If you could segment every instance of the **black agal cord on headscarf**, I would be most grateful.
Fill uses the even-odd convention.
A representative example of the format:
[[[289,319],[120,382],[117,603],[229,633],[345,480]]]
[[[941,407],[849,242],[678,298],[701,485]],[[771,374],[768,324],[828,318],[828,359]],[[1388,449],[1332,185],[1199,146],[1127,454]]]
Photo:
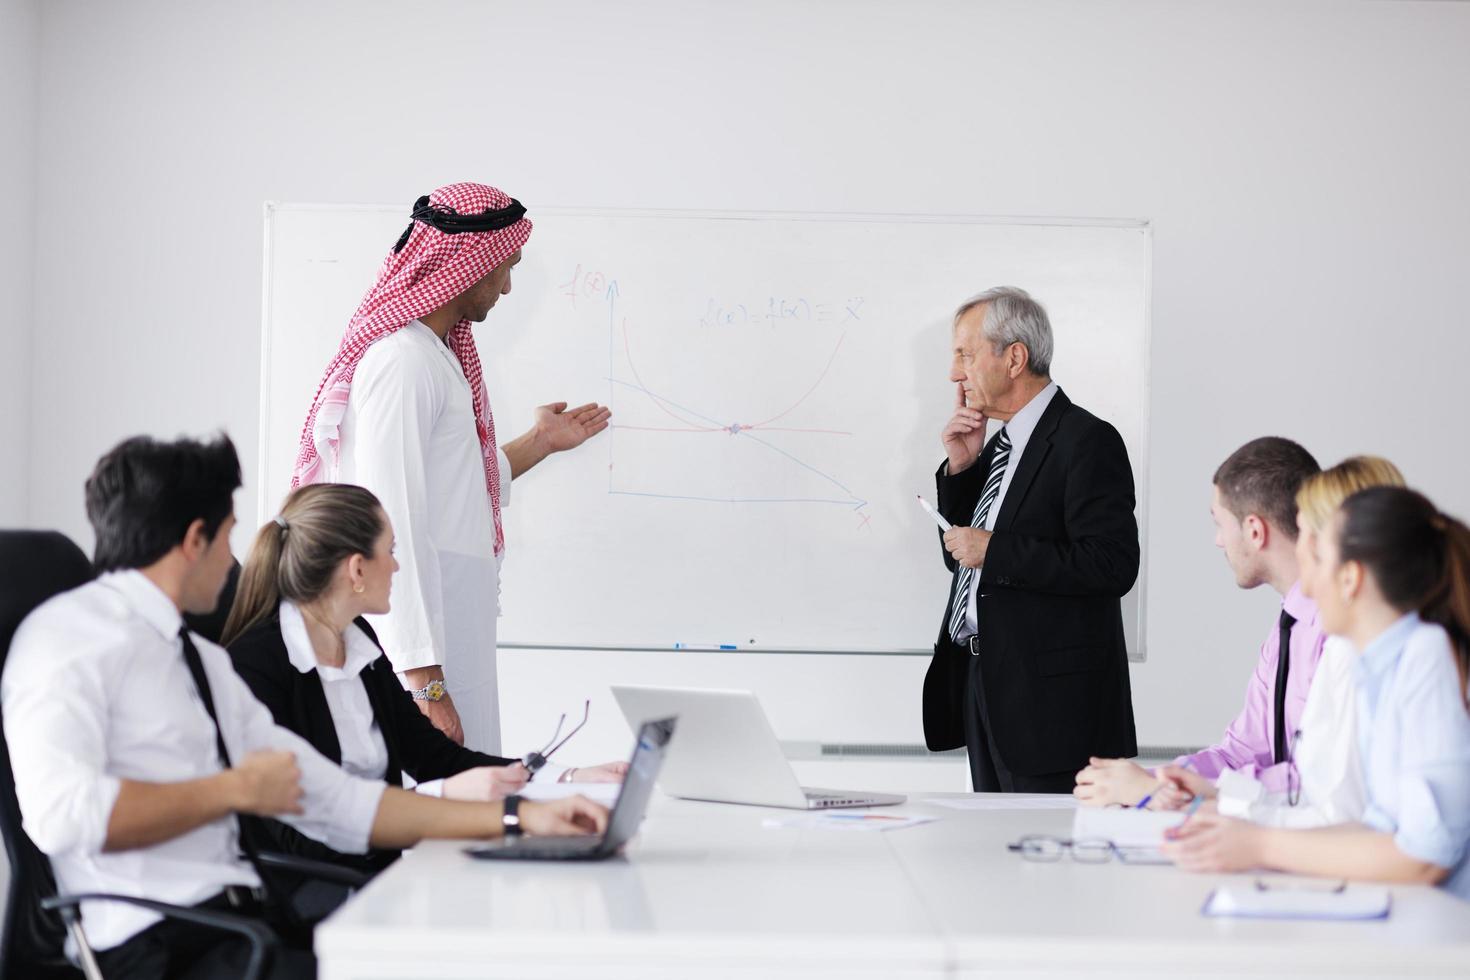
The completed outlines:
[[[396,255],[405,246],[411,234],[414,222],[422,222],[447,234],[497,231],[513,225],[525,216],[526,208],[514,198],[506,208],[487,210],[479,214],[461,214],[450,207],[437,207],[430,204],[430,197],[426,195],[416,200],[411,216],[411,223],[398,240],[393,250]]]

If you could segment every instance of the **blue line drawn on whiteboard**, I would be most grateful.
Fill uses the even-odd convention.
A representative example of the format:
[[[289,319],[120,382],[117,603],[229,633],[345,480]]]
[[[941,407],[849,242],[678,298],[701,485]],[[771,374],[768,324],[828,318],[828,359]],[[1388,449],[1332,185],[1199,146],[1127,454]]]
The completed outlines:
[[[821,386],[841,350],[846,334],[840,335],[815,382],[788,408],[759,422],[723,421],[671,400],[648,387],[638,373],[629,343],[626,317],[619,321],[618,306],[620,291],[617,279],[607,279],[599,272],[585,274],[579,264],[570,282],[564,284],[574,307],[579,297],[607,302],[609,343],[608,404],[611,409],[619,389],[643,396],[679,425],[662,427],[613,423],[609,432],[608,494],[623,496],[722,503],[821,504],[842,506],[859,513],[859,527],[870,530],[871,513],[864,512],[868,502],[837,478],[787,450],[755,434],[759,432],[791,432],[841,437],[853,435],[843,430],[774,425],[796,410]],[[617,489],[614,479],[616,429],[671,433],[716,434],[745,439],[805,470],[840,492],[842,496],[710,496]],[[618,340],[621,338],[632,382],[615,377]],[[857,320],[861,298],[847,300],[845,320]],[[804,299],[794,302],[802,305],[809,302]]]

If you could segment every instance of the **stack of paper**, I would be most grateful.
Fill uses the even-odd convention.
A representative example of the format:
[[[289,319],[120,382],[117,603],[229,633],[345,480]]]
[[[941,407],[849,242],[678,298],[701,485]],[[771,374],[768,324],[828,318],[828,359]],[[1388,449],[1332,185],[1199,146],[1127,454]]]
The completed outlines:
[[[1243,885],[1219,888],[1211,894],[1202,911],[1203,915],[1282,919],[1309,919],[1358,920],[1387,918],[1391,900],[1388,888],[1372,886],[1348,886],[1339,890],[1326,890],[1319,888],[1261,887],[1257,885]]]
[[[1183,823],[1187,816],[1181,811],[1158,811],[1112,808],[1078,808],[1074,818],[1072,835],[1074,840],[1106,840],[1121,848],[1159,848],[1164,841],[1164,831]]]

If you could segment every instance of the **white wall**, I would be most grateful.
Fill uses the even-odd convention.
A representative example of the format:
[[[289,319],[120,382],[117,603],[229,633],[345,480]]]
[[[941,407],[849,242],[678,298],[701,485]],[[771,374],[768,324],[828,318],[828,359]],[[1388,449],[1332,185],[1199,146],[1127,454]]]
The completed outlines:
[[[26,463],[29,451],[31,399],[30,374],[34,323],[32,305],[34,203],[36,188],[37,53],[39,38],[39,0],[0,0],[0,186],[5,196],[5,219],[0,225],[0,527],[26,525],[30,483]]]
[[[1461,374],[1470,350],[1460,289],[1470,255],[1469,4],[1397,2],[1193,2],[789,3],[194,2],[111,3],[52,0],[42,13],[37,311],[30,517],[86,541],[79,486],[97,454],[125,434],[229,429],[254,468],[263,200],[409,203],[439,182],[473,178],[501,184],[530,205],[923,212],[1149,218],[1155,226],[1149,662],[1133,669],[1140,738],[1147,743],[1213,740],[1233,709],[1273,615],[1271,596],[1238,593],[1212,544],[1206,504],[1213,467],[1243,440],[1272,431],[1301,438],[1327,463],[1355,450],[1387,453],[1448,508],[1470,513]],[[946,398],[945,364],[935,364],[935,399]],[[894,692],[912,710],[918,687]],[[841,701],[841,677],[822,697]],[[236,508],[255,513],[248,490]]]

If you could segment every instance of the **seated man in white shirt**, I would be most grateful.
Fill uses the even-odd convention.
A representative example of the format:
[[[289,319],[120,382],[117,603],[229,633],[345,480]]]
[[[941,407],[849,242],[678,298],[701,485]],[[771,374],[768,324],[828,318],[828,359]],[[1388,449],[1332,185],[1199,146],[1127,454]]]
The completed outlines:
[[[201,905],[271,918],[274,910],[239,836],[238,814],[273,816],[338,850],[361,852],[369,845],[402,848],[425,838],[489,838],[506,832],[581,833],[604,829],[607,810],[580,797],[548,803],[479,803],[434,799],[349,775],[317,754],[303,739],[277,726],[235,672],[225,651],[183,629],[182,614],[212,611],[231,565],[229,538],[240,468],[233,444],[224,436],[213,442],[126,440],[102,458],[86,485],[87,510],[96,534],[98,580],[48,601],[29,616],[15,635],[0,686],[0,698],[25,830],[51,861],[61,892],[114,892],[183,905]],[[246,958],[243,939],[172,922],[139,908],[115,903],[83,903],[83,924],[107,977],[212,975]],[[315,963],[308,952],[287,950],[276,957],[271,976],[311,976]]]

